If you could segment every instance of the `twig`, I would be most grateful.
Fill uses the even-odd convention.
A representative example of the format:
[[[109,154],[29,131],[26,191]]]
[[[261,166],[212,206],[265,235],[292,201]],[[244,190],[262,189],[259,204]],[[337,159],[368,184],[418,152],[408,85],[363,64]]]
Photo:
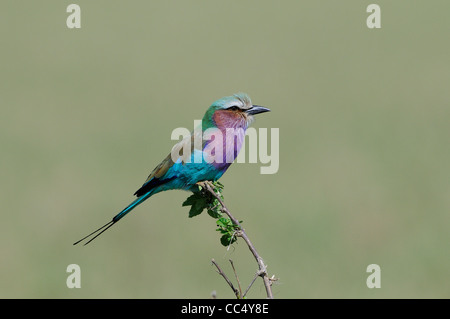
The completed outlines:
[[[259,276],[260,276],[259,272],[257,272],[254,277],[253,279],[247,288],[242,296],[242,298],[245,298],[246,295],[249,290],[255,281],[258,277]]]
[[[240,294],[238,290],[234,287],[232,283],[228,278],[226,275],[218,265],[213,258],[212,260],[211,260],[214,265],[217,269],[218,273],[222,276],[231,288],[235,294],[238,299],[240,299]]]
[[[242,290],[239,279],[237,275],[237,273],[234,266],[233,262],[230,258],[229,261],[231,264],[234,274],[238,284],[240,296],[244,296],[242,294]]]
[[[267,269],[265,264],[263,260],[256,250],[246,233],[239,222],[228,210],[220,196],[216,193],[208,182],[204,182],[204,187],[218,200],[222,207],[221,209],[239,229],[236,233],[236,237],[241,237],[246,243],[257,262],[259,268],[258,275],[262,277],[264,284],[266,290],[267,298],[273,299],[273,295],[271,287],[271,281],[267,273]],[[227,278],[226,280],[232,288],[236,295],[236,289],[232,285]],[[220,269],[220,274],[225,278],[224,274]],[[214,265],[218,268],[217,264]]]

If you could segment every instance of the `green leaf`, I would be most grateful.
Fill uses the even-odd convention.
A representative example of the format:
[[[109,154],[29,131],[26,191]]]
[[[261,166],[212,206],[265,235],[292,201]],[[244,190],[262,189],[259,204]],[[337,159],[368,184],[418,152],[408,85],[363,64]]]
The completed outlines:
[[[214,185],[216,185],[220,188],[223,189],[224,187],[224,186],[221,182],[217,181],[216,182],[215,180]]]
[[[229,244],[229,237],[226,233],[226,235],[223,235],[220,239],[221,244],[224,246],[228,246]]]
[[[217,228],[216,230],[222,235],[220,241],[223,246],[228,246],[237,240],[235,233],[239,227],[233,224],[231,220],[223,215],[222,207],[218,199],[208,192],[204,191],[201,186],[198,186],[198,191],[196,191],[183,202],[182,206],[191,206],[189,212],[189,217],[191,218],[200,214],[206,209],[208,214],[212,217],[216,219]],[[222,194],[224,186],[220,182],[216,181],[211,183],[213,189],[223,201],[224,198]]]
[[[189,217],[191,218],[200,214],[206,208],[205,201],[199,200],[197,200],[191,207],[190,211],[189,212]]]
[[[227,218],[221,217],[223,218],[219,218],[216,222],[216,224],[220,227],[226,228],[228,224],[229,220]]]
[[[190,196],[183,202],[182,206],[188,206],[193,205],[198,199],[198,195],[196,194],[194,194]]]
[[[182,206],[191,206],[189,213],[190,218],[200,214],[204,209],[208,207],[208,202],[206,198],[199,193],[195,193],[187,198],[183,203]]]
[[[207,211],[208,214],[212,217],[216,219],[221,217],[222,215],[221,210],[216,208],[212,209],[213,208],[208,208]]]
[[[224,246],[228,246],[236,241],[236,236],[233,236],[232,234],[226,233],[228,234],[223,235],[220,239],[221,244]]]

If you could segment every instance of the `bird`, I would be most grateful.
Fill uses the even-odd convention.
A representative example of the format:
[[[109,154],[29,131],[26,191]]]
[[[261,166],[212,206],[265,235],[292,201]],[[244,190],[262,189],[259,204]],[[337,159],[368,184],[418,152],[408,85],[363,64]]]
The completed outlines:
[[[217,100],[211,104],[202,118],[200,128],[195,129],[191,134],[174,145],[171,152],[154,169],[149,175],[143,184],[134,194],[137,198],[117,214],[107,223],[73,244],[73,246],[89,238],[91,238],[83,245],[87,245],[115,224],[139,205],[152,196],[163,191],[172,190],[183,190],[195,192],[199,189],[197,185],[202,182],[213,182],[222,177],[239,153],[245,137],[245,132],[254,119],[254,115],[271,111],[267,107],[252,104],[250,97],[245,93],[237,93]]]

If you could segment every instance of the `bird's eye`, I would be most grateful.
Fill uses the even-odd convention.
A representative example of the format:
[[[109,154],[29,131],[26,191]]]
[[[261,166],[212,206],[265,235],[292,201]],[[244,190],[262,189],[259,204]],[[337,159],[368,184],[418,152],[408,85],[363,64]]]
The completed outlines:
[[[239,110],[239,107],[235,105],[230,107],[229,106],[228,110],[236,111]]]

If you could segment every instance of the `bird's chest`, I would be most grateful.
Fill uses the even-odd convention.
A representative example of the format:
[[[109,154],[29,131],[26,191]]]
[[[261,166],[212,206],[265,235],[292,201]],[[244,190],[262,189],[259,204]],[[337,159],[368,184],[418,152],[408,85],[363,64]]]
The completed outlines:
[[[203,151],[204,160],[218,168],[228,167],[236,158],[242,146],[245,135],[245,130],[239,127],[237,128],[228,128],[218,129],[220,128],[209,129],[204,132],[204,139],[206,142]]]

